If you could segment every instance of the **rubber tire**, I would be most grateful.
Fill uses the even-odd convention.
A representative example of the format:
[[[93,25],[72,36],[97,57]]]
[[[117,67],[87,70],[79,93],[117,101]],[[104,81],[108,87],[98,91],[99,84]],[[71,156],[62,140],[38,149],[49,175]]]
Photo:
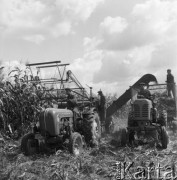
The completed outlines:
[[[92,137],[92,140],[94,144],[98,146],[100,142],[101,136],[101,123],[99,117],[97,113],[95,113],[92,120],[93,120],[92,127],[92,135],[95,137]]]
[[[27,134],[22,137],[21,144],[21,151],[25,154],[23,155],[27,155],[25,156],[36,154],[38,151],[37,140],[34,139],[35,137],[34,133],[29,133]],[[28,141],[32,140],[30,141],[34,140],[34,143],[36,143],[36,148],[30,149],[30,147],[31,143]]]
[[[91,147],[99,146],[101,135],[101,125],[99,117],[97,113],[93,113],[89,114],[84,120],[83,118],[83,131],[82,131],[86,142],[88,146],[89,145]]]
[[[121,131],[121,146],[125,146],[127,143],[127,132],[126,128],[122,128]]]
[[[165,127],[163,125],[161,128],[161,140],[162,148],[165,149],[166,149],[169,142],[169,138]]]
[[[81,134],[77,133],[79,132],[76,132],[72,133],[72,134],[70,138],[69,150],[70,152],[71,153],[75,156],[79,156],[81,152],[83,149],[83,142]],[[75,150],[76,142],[79,141],[79,147],[78,145],[79,148],[79,152],[76,152]]]

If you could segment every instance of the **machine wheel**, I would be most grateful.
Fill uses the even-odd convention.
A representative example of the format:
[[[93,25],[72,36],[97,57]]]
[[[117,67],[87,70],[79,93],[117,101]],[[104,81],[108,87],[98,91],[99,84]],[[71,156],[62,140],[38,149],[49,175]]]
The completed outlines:
[[[127,141],[127,130],[124,128],[122,128],[121,131],[121,145],[124,146],[126,145]]]
[[[166,149],[169,141],[169,138],[165,127],[163,125],[161,128],[161,140],[162,148],[165,149]]]
[[[75,132],[71,135],[70,140],[70,144],[69,151],[76,156],[79,156],[83,149],[83,142],[82,137],[79,133]]]
[[[92,130],[91,128],[92,134],[92,141],[93,145],[99,145],[101,136],[101,125],[98,114],[94,114],[94,116],[92,120],[93,121],[91,125],[92,127],[91,126]]]
[[[35,138],[35,135],[33,133],[29,133],[25,135],[24,135],[21,141],[21,149],[24,154],[28,156],[28,155],[32,155],[38,152],[38,145],[37,140],[33,139]]]
[[[98,114],[96,113],[92,113],[90,114],[86,117],[87,118],[83,120],[83,134],[85,138],[86,143],[90,146],[92,147],[97,146],[98,146],[100,141],[101,135],[101,125]]]

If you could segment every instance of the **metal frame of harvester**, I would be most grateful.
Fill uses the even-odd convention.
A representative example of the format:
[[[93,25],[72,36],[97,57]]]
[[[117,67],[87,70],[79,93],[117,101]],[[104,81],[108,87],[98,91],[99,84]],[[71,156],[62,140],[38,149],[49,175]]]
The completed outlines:
[[[90,88],[90,95],[86,90],[86,88],[84,88],[72,72],[73,71],[69,70],[67,72],[67,66],[71,65],[69,64],[61,64],[61,61],[53,61],[49,62],[35,63],[26,64],[27,68],[29,68],[29,69],[31,73],[31,79],[27,81],[30,83],[35,83],[40,84],[44,87],[49,86],[56,86],[52,88],[48,87],[44,90],[50,92],[51,94],[55,94],[55,96],[50,100],[54,99],[58,101],[62,101],[61,95],[65,90],[65,88],[70,88],[74,95],[75,94],[77,96],[78,100],[79,103],[82,104],[90,102],[91,104],[92,100],[92,87],[88,87]],[[56,68],[55,71],[57,70],[58,72],[58,78],[52,77],[54,78],[41,78],[41,69],[50,69],[52,68]],[[37,70],[37,74],[35,77],[31,67],[35,67]],[[69,84],[73,84],[73,87],[68,87]]]

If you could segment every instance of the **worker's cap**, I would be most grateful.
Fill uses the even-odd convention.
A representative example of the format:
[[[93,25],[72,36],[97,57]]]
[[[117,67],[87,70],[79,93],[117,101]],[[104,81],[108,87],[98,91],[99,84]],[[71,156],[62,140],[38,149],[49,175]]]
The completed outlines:
[[[167,72],[171,72],[171,69],[167,69]]]
[[[102,94],[102,93],[101,89],[99,92],[98,90],[98,94]]]

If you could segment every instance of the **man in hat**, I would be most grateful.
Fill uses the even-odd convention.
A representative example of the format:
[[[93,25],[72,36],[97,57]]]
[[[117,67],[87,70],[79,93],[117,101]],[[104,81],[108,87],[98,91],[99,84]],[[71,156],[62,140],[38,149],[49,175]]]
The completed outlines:
[[[99,92],[98,90],[99,100],[98,107],[98,111],[100,118],[101,124],[104,125],[105,124],[106,112],[106,101],[105,97],[102,92],[101,89]]]
[[[151,101],[151,94],[148,88],[145,88],[146,84],[142,82],[138,85],[140,86],[140,90],[138,94],[138,96],[142,96],[147,99],[150,99]]]
[[[77,105],[77,101],[75,97],[72,93],[71,89],[70,88],[66,88],[65,91],[66,91],[67,99],[67,108],[73,110]]]
[[[171,73],[171,69],[168,69],[167,72],[167,81],[166,79],[167,87],[167,91],[168,97],[172,97],[171,95],[171,91],[173,95],[173,98],[175,98],[175,86],[174,77]]]

